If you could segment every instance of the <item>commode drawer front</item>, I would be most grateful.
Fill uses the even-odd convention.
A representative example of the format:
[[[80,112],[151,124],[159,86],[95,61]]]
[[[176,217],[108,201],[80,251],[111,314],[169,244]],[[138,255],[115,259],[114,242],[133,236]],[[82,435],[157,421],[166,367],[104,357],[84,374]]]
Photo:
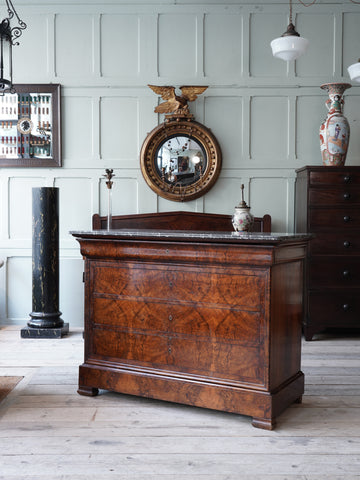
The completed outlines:
[[[235,341],[240,344],[247,344],[258,345],[262,342],[263,326],[263,314],[260,310],[249,311],[232,308],[218,308],[197,304],[177,304],[164,301],[160,302],[147,302],[139,300],[116,299],[109,297],[95,297],[92,303],[91,316],[93,325],[100,326],[115,327],[127,331],[145,332],[144,331],[164,333],[189,335],[214,341]]]
[[[264,280],[264,275],[254,273],[255,271],[245,270],[235,274],[218,273],[214,271],[204,272],[204,268],[169,266],[152,266],[140,264],[125,264],[112,266],[98,261],[92,269],[93,283],[93,293],[97,295],[105,294],[130,298],[165,299],[169,301],[181,301],[202,302],[210,304],[240,306],[245,305],[251,309],[261,305]]]
[[[309,177],[310,185],[359,185],[360,183],[360,171],[351,171],[351,169],[334,170],[330,171],[325,169],[323,170],[318,170],[310,171]]]
[[[360,204],[360,190],[359,186],[355,185],[346,185],[342,187],[310,188],[309,191],[309,206],[323,206],[342,205],[347,206],[349,205]]]
[[[360,290],[355,292],[355,290],[350,293],[346,292],[342,293],[333,293],[329,294],[329,291],[319,292],[310,292],[308,299],[308,307],[310,318],[323,319],[328,327],[334,326],[339,327],[360,327]]]
[[[309,288],[333,287],[334,288],[347,288],[360,287],[360,257],[342,256],[338,257],[334,256],[320,256],[316,257],[312,257],[309,262]]]
[[[244,381],[262,385],[264,381],[264,361],[259,361],[263,356],[263,347],[238,345],[233,342],[217,342],[199,338],[194,338],[190,336],[143,333],[137,333],[95,328],[93,332],[93,347],[92,358],[102,359],[111,363],[121,364],[130,368],[144,368],[166,371],[174,373],[189,374],[240,381]]]

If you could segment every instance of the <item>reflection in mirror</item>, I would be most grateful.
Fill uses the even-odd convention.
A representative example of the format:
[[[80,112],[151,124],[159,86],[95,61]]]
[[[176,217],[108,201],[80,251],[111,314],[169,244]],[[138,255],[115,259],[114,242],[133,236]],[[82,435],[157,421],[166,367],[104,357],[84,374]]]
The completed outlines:
[[[14,94],[6,93],[0,97],[0,158],[33,158],[31,157],[43,158],[52,157],[52,93],[40,94],[31,92],[25,93]]]
[[[168,138],[161,143],[156,153],[157,163],[156,165],[159,176],[167,183],[180,186],[191,185],[201,178],[207,166],[207,161],[206,154],[202,146],[191,136],[175,135]]]

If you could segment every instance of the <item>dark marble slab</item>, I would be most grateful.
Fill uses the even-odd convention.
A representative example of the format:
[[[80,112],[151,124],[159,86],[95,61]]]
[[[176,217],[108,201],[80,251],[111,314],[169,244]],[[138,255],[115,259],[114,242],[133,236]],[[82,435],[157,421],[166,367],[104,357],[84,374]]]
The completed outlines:
[[[139,229],[120,229],[116,230],[102,230],[80,231],[73,231],[69,232],[75,237],[84,238],[94,238],[131,239],[143,239],[152,240],[150,239],[173,241],[223,242],[230,243],[250,243],[273,244],[284,242],[294,242],[308,240],[313,236],[310,234],[273,233],[255,232],[224,232],[198,231],[162,230]]]

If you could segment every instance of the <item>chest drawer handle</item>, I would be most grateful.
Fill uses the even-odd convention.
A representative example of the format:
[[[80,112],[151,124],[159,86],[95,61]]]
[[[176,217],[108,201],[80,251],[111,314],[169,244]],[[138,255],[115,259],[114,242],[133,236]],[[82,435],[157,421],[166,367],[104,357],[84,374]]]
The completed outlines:
[[[344,222],[349,222],[350,220],[350,216],[346,215],[343,217]]]
[[[343,197],[346,201],[346,199],[350,199],[350,195],[351,197],[350,193],[344,193]]]
[[[171,315],[170,314],[168,318],[170,322],[171,321],[173,320],[173,316]]]
[[[349,183],[350,179],[350,176],[349,175],[345,175],[343,179],[345,183]]]
[[[344,311],[348,311],[350,309],[350,305],[348,304],[343,304],[342,308],[343,308]]]
[[[350,246],[350,242],[348,241],[344,241],[343,245],[345,248],[349,248]]]
[[[348,270],[344,270],[343,273],[343,277],[349,277],[350,273],[350,271]]]

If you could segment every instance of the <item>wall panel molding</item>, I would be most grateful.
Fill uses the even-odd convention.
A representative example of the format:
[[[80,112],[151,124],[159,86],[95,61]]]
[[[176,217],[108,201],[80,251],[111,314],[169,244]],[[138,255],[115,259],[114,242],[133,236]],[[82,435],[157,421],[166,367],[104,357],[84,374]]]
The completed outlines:
[[[78,244],[66,230],[90,228],[92,213],[106,214],[105,168],[113,168],[115,173],[113,194],[114,214],[145,213],[170,210],[182,210],[231,214],[240,200],[240,185],[244,182],[247,199],[255,215],[271,214],[275,231],[294,231],[294,213],[295,170],[303,165],[321,165],[318,130],[326,114],[325,103],[328,94],[320,89],[321,84],[331,82],[349,82],[347,66],[358,60],[360,40],[360,6],[347,1],[327,0],[307,8],[293,1],[293,12],[298,31],[310,40],[309,52],[296,62],[286,63],[272,57],[269,43],[287,28],[288,0],[253,2],[249,0],[106,0],[78,0],[63,2],[56,0],[18,0],[17,9],[28,26],[18,47],[14,48],[14,75],[17,83],[61,83],[63,167],[58,169],[25,168],[0,169],[0,256],[7,264],[0,271],[0,324],[23,324],[29,306],[15,298],[15,292],[22,289],[23,276],[31,257],[31,186],[59,186],[61,223],[60,258],[64,265],[60,296],[65,295],[67,310],[72,301],[75,315],[70,326],[82,326],[82,308],[78,298],[71,299],[74,290],[80,297],[82,285],[78,284],[82,262]],[[207,91],[190,106],[196,120],[211,128],[223,151],[223,167],[217,184],[203,197],[183,204],[160,199],[147,185],[140,172],[139,152],[146,135],[164,119],[153,111],[160,99],[148,88],[147,84],[164,85],[208,85]],[[345,112],[351,127],[347,165],[360,165],[360,85],[354,85],[345,95]],[[9,261],[22,275],[9,279]],[[4,306],[8,304],[13,309],[10,318]]]

